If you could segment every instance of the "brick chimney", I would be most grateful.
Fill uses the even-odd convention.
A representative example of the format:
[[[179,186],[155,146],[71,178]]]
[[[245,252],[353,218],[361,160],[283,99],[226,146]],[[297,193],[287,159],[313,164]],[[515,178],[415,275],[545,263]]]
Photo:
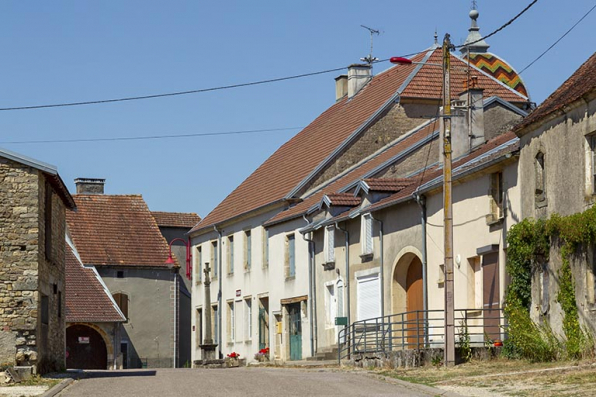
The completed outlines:
[[[335,84],[336,90],[336,102],[342,99],[348,92],[348,76],[346,75],[341,75],[335,78],[336,86]]]
[[[93,178],[78,178],[74,180],[76,187],[76,194],[104,194],[105,179]]]
[[[371,71],[372,67],[367,64],[353,64],[348,67],[348,98],[350,99],[355,95],[370,81],[371,77]]]

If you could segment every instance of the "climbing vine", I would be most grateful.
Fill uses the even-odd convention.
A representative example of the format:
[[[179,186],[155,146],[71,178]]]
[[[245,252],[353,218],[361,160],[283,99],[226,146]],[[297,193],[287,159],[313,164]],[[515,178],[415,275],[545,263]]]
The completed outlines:
[[[529,311],[531,303],[531,281],[533,273],[548,261],[551,244],[557,244],[561,253],[562,265],[558,272],[559,288],[556,299],[564,313],[563,326],[565,337],[565,353],[572,358],[578,358],[586,348],[586,341],[590,339],[581,329],[575,295],[575,287],[571,264],[573,259],[585,254],[588,247],[596,242],[596,205],[583,212],[564,217],[554,213],[549,220],[536,220],[526,219],[511,228],[507,237],[508,249],[507,270],[511,277],[511,282],[507,290],[505,302],[505,313],[509,322],[509,339],[505,350],[510,355],[544,361],[558,358],[561,343],[547,324],[537,325],[531,321]]]

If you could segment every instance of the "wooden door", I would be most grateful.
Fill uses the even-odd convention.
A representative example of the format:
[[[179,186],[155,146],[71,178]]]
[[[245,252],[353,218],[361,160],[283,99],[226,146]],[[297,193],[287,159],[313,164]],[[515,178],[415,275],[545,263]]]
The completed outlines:
[[[500,303],[499,265],[498,260],[498,251],[484,255],[482,264],[483,268],[483,286],[484,332],[491,340],[500,339],[500,319],[499,321],[500,313],[499,309]]]
[[[96,330],[84,325],[74,325],[66,329],[67,358],[66,362],[67,368],[74,369],[107,369],[107,352],[106,345],[102,337]]]
[[[408,348],[418,348],[422,347],[424,339],[424,332],[423,293],[422,266],[420,259],[416,257],[411,262],[407,272],[406,285],[406,293],[407,321],[407,340]]]
[[[301,322],[301,318],[300,303],[295,303],[290,305],[289,304],[288,312],[289,310],[290,348],[290,360],[302,360],[302,341]]]

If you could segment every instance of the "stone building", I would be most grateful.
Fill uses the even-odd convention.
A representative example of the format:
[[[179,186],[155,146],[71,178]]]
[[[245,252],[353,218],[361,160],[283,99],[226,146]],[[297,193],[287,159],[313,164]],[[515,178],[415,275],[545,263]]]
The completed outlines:
[[[11,365],[32,366],[33,371],[43,373],[64,368],[65,334],[64,294],[65,288],[65,214],[75,208],[75,204],[55,167],[21,155],[0,149],[0,245],[0,362]]]
[[[179,266],[177,261],[172,265],[165,264],[168,257],[168,245],[141,195],[104,195],[104,179],[76,179],[77,193],[74,197],[78,210],[67,216],[68,232],[84,266],[94,266],[127,320],[122,327],[120,345],[115,349],[122,358],[123,368],[158,367],[175,367],[180,348],[178,334],[180,324],[179,307]]]
[[[596,54],[594,54],[566,81],[514,130],[520,138],[521,150],[519,168],[519,178],[521,182],[522,218],[546,219],[555,213],[564,216],[582,212],[596,204]],[[557,333],[561,333],[563,311],[557,299],[559,288],[559,271],[563,262],[558,247],[553,240],[549,261],[533,273],[531,316],[536,320],[546,317]],[[583,247],[572,259],[572,270],[580,321],[596,330],[596,289],[595,284],[596,261],[593,247]]]

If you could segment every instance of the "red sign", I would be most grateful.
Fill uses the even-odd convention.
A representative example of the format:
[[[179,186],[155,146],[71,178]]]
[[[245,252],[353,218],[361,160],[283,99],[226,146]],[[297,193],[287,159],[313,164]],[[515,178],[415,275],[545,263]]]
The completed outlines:
[[[236,291],[236,297],[240,297],[241,295],[241,290],[239,289],[237,290]]]
[[[81,344],[88,344],[90,343],[89,339],[91,338],[87,337],[84,337],[80,336],[79,338],[78,336],[78,343]]]

